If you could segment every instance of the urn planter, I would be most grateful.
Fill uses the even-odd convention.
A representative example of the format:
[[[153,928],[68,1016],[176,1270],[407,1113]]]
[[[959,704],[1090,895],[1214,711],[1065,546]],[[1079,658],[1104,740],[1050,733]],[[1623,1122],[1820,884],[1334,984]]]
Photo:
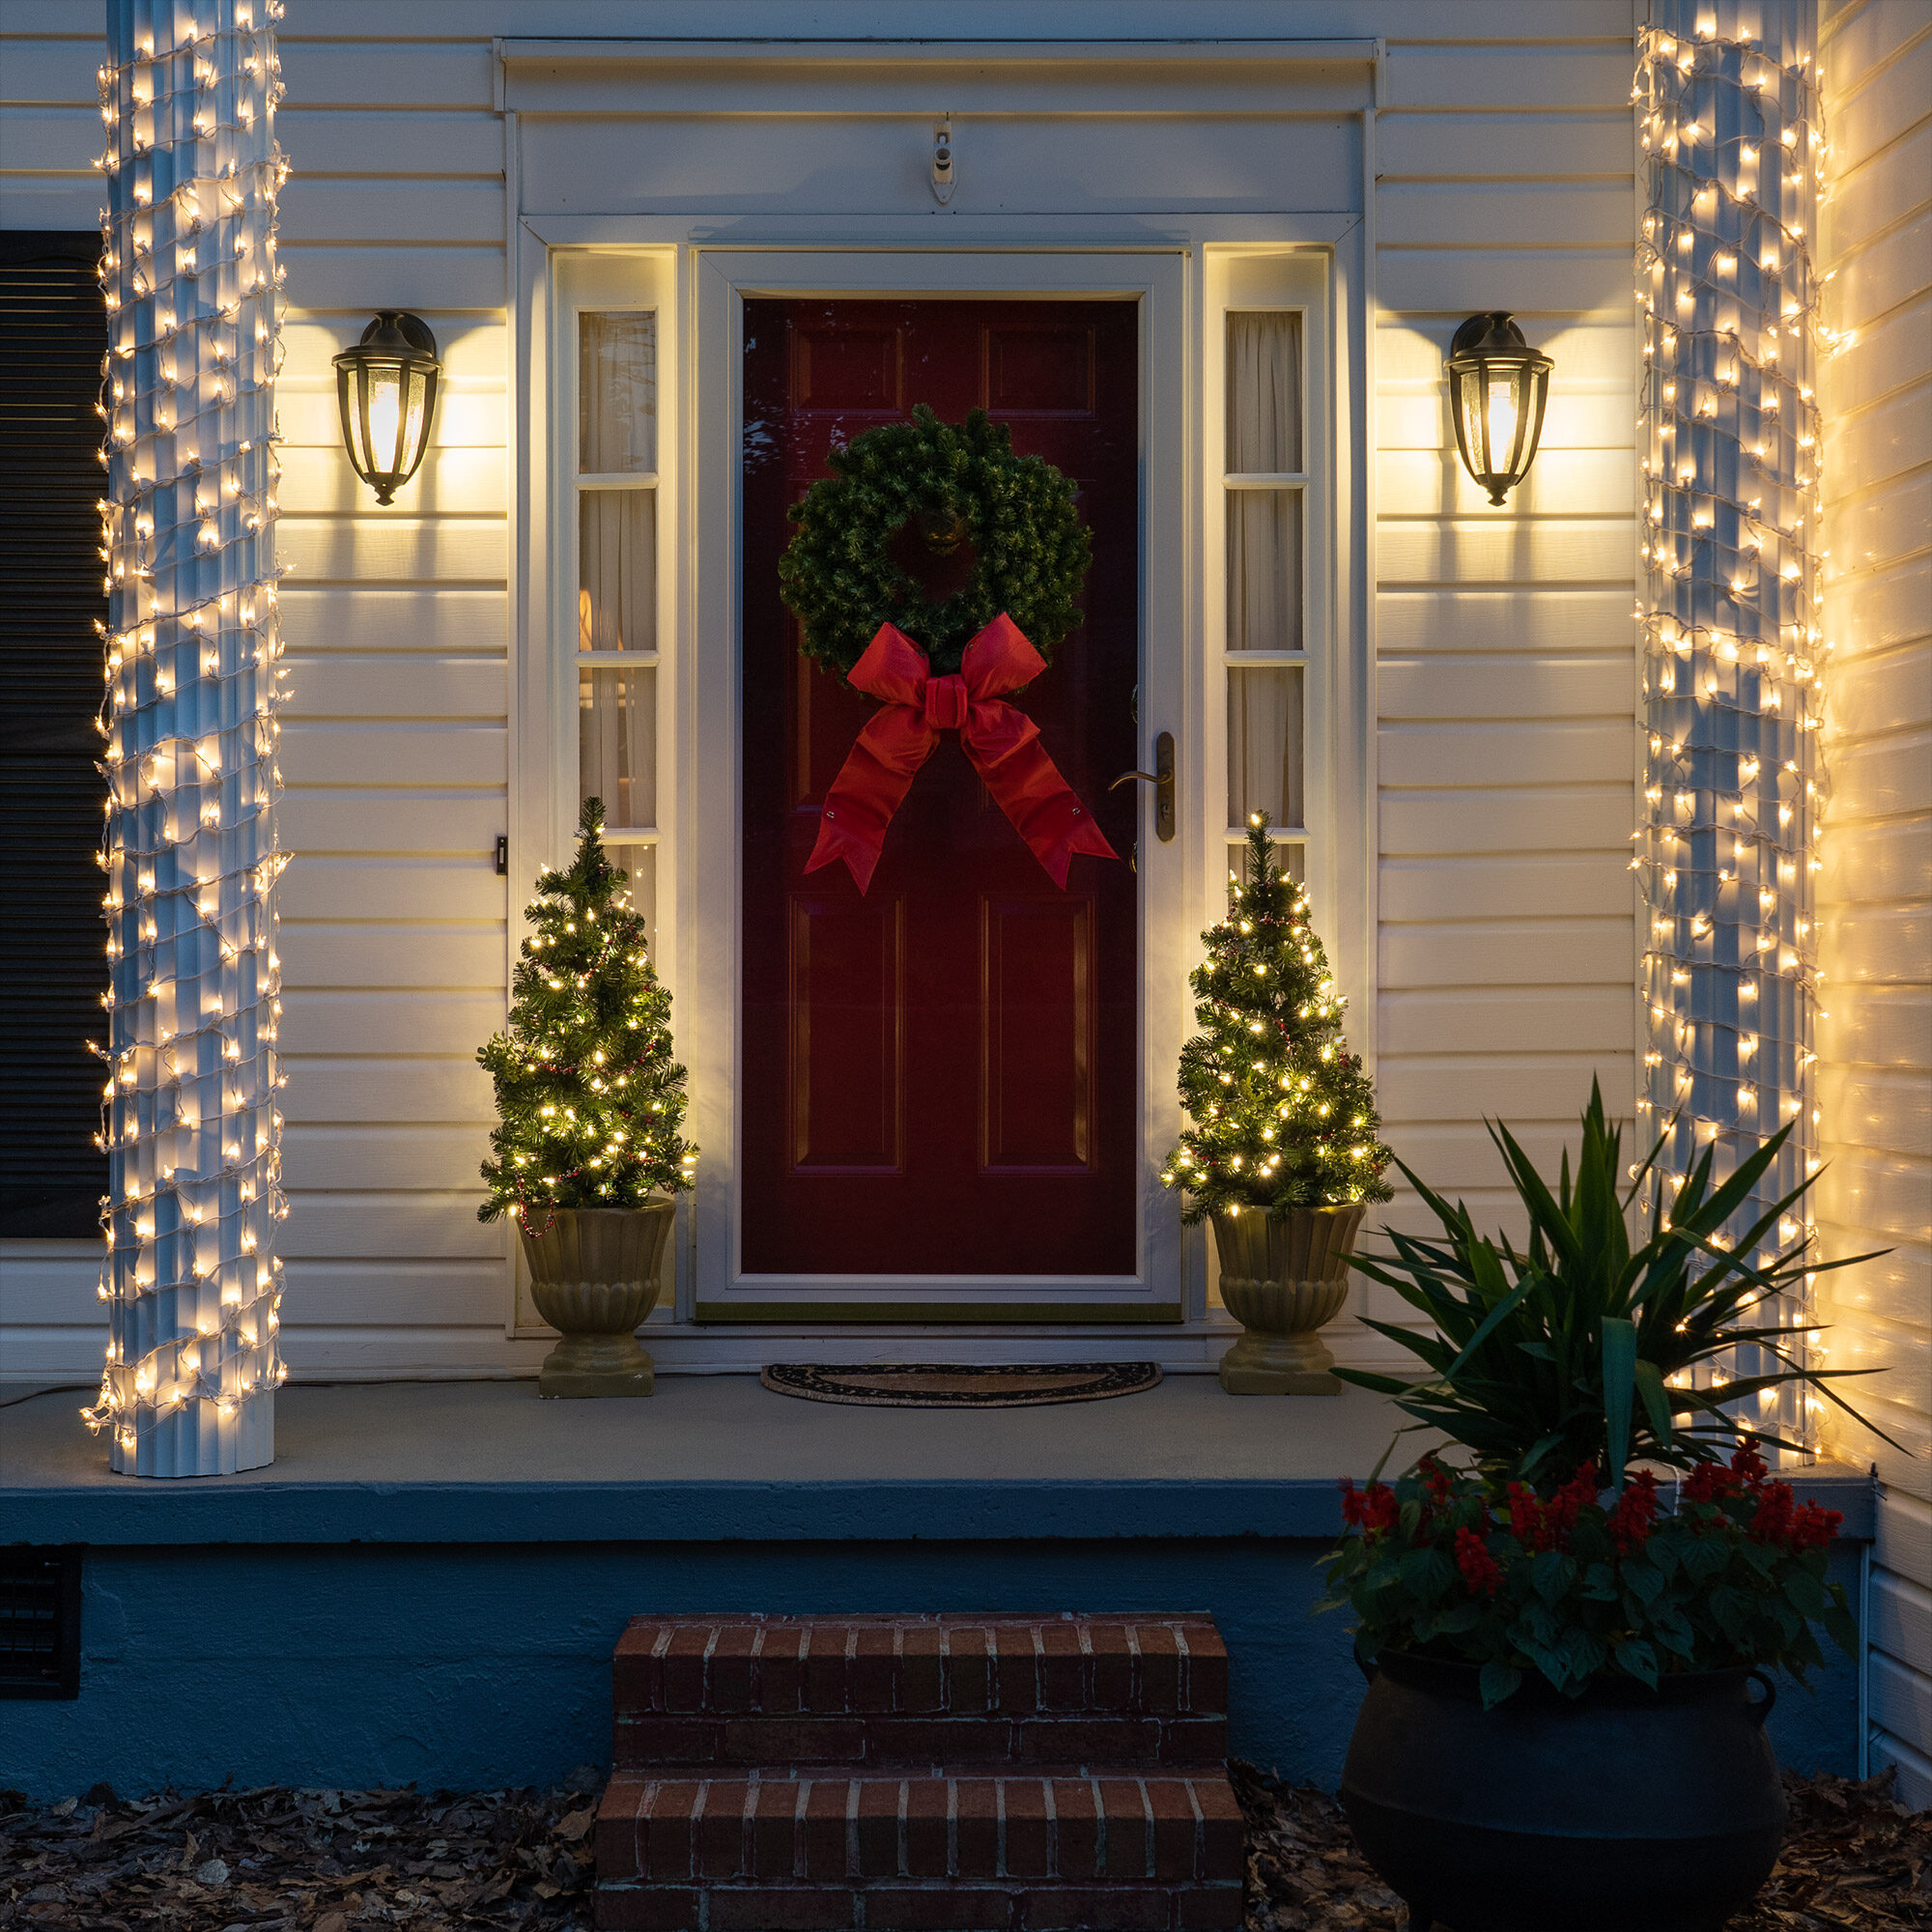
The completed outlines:
[[[1243,1333],[1222,1357],[1218,1379],[1230,1394],[1335,1395],[1342,1384],[1329,1373],[1335,1359],[1316,1332],[1342,1310],[1350,1288],[1348,1259],[1367,1209],[1364,1203],[1292,1208],[1287,1219],[1275,1219],[1258,1207],[1211,1216],[1220,1266],[1220,1294],[1225,1307],[1243,1324]]]
[[[558,1208],[539,1233],[519,1224],[537,1311],[562,1337],[541,1365],[538,1394],[550,1398],[641,1397],[654,1393],[654,1363],[634,1333],[650,1313],[658,1298],[660,1267],[675,1215],[674,1203],[668,1199],[626,1209]]]
[[[1716,1932],[1758,1891],[1776,1861],[1787,1812],[1774,1754],[1763,1728],[1776,1693],[1764,1673],[1740,1667],[1664,1678],[1655,1692],[1629,1679],[1605,1680],[1572,1700],[1535,1678],[1492,1711],[1482,1708],[1478,1666],[1384,1649],[1373,1673],[1344,1769],[1340,1798],[1366,1858],[1409,1906],[1411,1932]]]

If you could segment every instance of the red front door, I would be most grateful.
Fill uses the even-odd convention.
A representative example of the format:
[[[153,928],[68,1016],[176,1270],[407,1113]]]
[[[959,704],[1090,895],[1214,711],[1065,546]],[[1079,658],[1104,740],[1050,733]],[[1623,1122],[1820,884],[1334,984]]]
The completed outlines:
[[[1105,785],[1135,763],[1138,602],[1138,312],[1132,301],[752,300],[745,304],[744,546],[743,1271],[753,1274],[1067,1276],[1134,1273],[1138,1147],[1135,799]],[[1011,427],[1016,451],[1045,458],[1075,479],[1094,547],[1081,625],[1056,649],[1052,666],[1017,701],[1122,859],[1075,858],[1065,892],[1055,889],[947,733],[893,821],[868,893],[862,896],[842,865],[806,875],[822,798],[873,704],[797,654],[798,629],[779,599],[775,567],[789,534],[784,510],[825,472],[826,450],[923,402],[953,423],[977,404]]]

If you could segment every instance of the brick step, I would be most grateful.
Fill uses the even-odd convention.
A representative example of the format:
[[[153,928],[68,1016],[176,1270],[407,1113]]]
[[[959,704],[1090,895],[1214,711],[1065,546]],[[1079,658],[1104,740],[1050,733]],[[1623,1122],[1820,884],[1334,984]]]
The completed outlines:
[[[794,1617],[724,1615],[633,1619],[613,1655],[614,1761],[621,1770],[664,1763],[778,1767],[821,1763],[915,1766],[1065,1762],[1160,1766],[1216,1763],[1226,1755],[1227,1655],[1218,1633],[1208,1616],[916,1616]]]
[[[952,1928],[952,1932],[1027,1932],[1052,1927],[1140,1928],[1145,1932],[1240,1925],[1244,1858],[1241,1817],[1229,1780],[1218,1769],[1176,1776],[1109,1769],[1084,1775],[1059,1766],[1029,1773],[883,1776],[861,1766],[790,1776],[717,1777],[696,1768],[646,1775],[619,1772],[606,1791],[596,1825],[597,1925],[611,1932],[704,1928]]]

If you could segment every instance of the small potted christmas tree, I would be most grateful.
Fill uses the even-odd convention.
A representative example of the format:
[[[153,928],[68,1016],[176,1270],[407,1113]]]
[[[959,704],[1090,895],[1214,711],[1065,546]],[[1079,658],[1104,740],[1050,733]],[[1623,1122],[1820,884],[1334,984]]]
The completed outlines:
[[[1187,1041],[1180,1056],[1179,1092],[1193,1123],[1167,1160],[1161,1179],[1190,1196],[1183,1222],[1211,1218],[1219,1259],[1221,1298],[1244,1330],[1220,1362],[1220,1383],[1232,1394],[1336,1394],[1332,1355],[1315,1332],[1340,1311],[1348,1293],[1348,1258],[1369,1203],[1391,1199],[1373,1085],[1340,1031],[1343,1008],[1303,892],[1275,863],[1264,813],[1250,817],[1247,879],[1235,890],[1227,919],[1203,935],[1209,956],[1191,976],[1202,1032]]]
[[[486,1222],[509,1210],[517,1220],[538,1311],[562,1336],[542,1366],[538,1391],[553,1398],[652,1394],[655,1367],[634,1333],[654,1307],[677,1191],[689,1190],[697,1151],[680,1138],[686,1072],[671,1057],[670,1000],[648,960],[643,921],[633,907],[624,871],[612,867],[602,844],[603,804],[592,798],[582,805],[578,849],[568,871],[543,868],[527,916],[537,930],[522,944],[507,1032],[495,1035],[476,1056],[493,1077],[499,1119],[482,1173],[491,1197],[477,1211]]]

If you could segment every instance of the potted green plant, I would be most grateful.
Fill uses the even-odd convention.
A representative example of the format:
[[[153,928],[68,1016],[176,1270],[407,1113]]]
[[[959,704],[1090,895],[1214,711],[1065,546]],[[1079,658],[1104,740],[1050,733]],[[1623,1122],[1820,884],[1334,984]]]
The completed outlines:
[[[648,1396],[654,1388],[654,1364],[635,1334],[655,1304],[676,1193],[691,1188],[697,1151],[681,1138],[686,1072],[671,1057],[670,1000],[648,959],[644,923],[631,902],[626,872],[611,866],[602,842],[603,807],[595,798],[582,805],[577,852],[568,870],[543,868],[527,916],[536,930],[521,946],[507,1031],[493,1036],[476,1056],[493,1077],[499,1121],[482,1172],[491,1195],[477,1212],[487,1222],[508,1211],[516,1218],[538,1312],[562,1337],[540,1369],[539,1392],[550,1397]]]
[[[1714,1932],[1758,1889],[1776,1859],[1785,1808],[1763,1721],[1776,1693],[1767,1670],[1804,1671],[1823,1660],[1814,1625],[1847,1647],[1856,1639],[1842,1588],[1826,1577],[1826,1551],[1838,1520],[1773,1478],[1730,1403],[1794,1383],[1840,1400],[1793,1350],[1808,1324],[1778,1318],[1776,1301],[1822,1264],[1802,1239],[1762,1264],[1752,1259],[1804,1191],[1801,1185],[1730,1240],[1726,1234],[1787,1137],[1780,1132],[1716,1185],[1708,1151],[1633,1246],[1626,1220],[1659,1150],[1621,1194],[1620,1140],[1594,1087],[1573,1181],[1568,1155],[1552,1190],[1506,1128],[1492,1127],[1531,1229],[1526,1251],[1477,1235],[1470,1217],[1403,1170],[1442,1226],[1439,1240],[1391,1234],[1394,1256],[1353,1261],[1429,1319],[1429,1331],[1372,1323],[1424,1361],[1420,1382],[1345,1369],[1346,1379],[1380,1391],[1447,1444],[1390,1485],[1344,1486],[1345,1536],[1328,1562],[1328,1605],[1353,1608],[1357,1657],[1371,1680],[1347,1758],[1341,1797],[1367,1857],[1408,1904],[1415,1932],[1439,1919],[1459,1931]],[[1701,1388],[1690,1379],[1750,1346],[1774,1367]]]
[[[1373,1085],[1341,1031],[1345,1006],[1313,925],[1306,893],[1276,865],[1264,813],[1250,815],[1247,867],[1224,920],[1202,936],[1208,955],[1190,977],[1201,1032],[1182,1046],[1178,1085],[1191,1123],[1163,1165],[1161,1182],[1188,1194],[1184,1224],[1210,1218],[1219,1256],[1221,1299],[1244,1329],[1219,1364],[1222,1387],[1234,1394],[1336,1394],[1332,1355],[1316,1332],[1339,1312],[1349,1293],[1348,1258],[1369,1203],[1391,1199]]]

